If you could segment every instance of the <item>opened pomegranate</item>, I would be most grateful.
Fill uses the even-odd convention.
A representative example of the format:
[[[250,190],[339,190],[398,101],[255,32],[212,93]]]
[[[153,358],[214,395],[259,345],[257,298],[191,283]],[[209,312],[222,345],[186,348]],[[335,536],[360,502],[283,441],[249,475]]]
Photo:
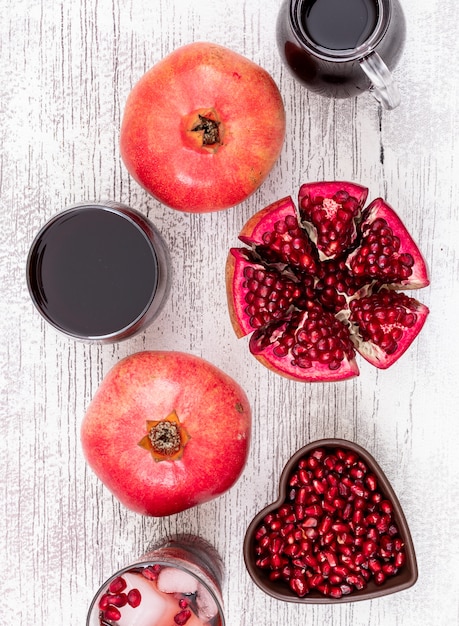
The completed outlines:
[[[380,483],[381,469],[371,466],[352,449],[341,447],[318,446],[297,460],[286,478],[286,496],[279,506],[272,507],[263,515],[251,534],[250,548],[253,552],[249,559],[255,559],[255,566],[266,573],[268,580],[288,589],[301,598],[310,594],[338,599],[371,587],[380,586],[403,570],[407,561],[406,543],[411,541],[401,513],[397,513],[398,502],[392,499]],[[408,534],[405,538],[399,520]]]
[[[290,197],[279,200],[255,214],[242,229],[239,238],[248,247],[230,249],[226,272],[228,300],[231,321],[238,338],[252,333],[249,344],[250,351],[264,365],[282,375],[298,381],[334,381],[347,379],[360,374],[355,358],[356,351],[378,368],[387,368],[400,358],[421,330],[429,311],[427,307],[401,291],[422,288],[429,284],[426,264],[417,246],[394,210],[380,197],[364,208],[368,193],[366,188],[354,183],[334,181],[303,184],[300,189],[298,208]]]
[[[125,506],[138,513],[153,516],[171,515],[221,495],[235,483],[244,468],[248,453],[251,427],[251,413],[246,394],[235,381],[215,366],[196,356],[180,352],[144,351],[129,356],[114,366],[103,380],[86,412],[81,429],[82,446],[87,462],[104,484]]]

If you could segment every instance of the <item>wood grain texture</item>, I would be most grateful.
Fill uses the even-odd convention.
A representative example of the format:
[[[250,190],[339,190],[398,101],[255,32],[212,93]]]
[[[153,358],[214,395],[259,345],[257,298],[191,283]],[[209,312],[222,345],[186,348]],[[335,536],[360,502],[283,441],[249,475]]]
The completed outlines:
[[[83,624],[93,591],[112,571],[143,552],[149,541],[174,531],[196,532],[211,541],[222,554],[227,572],[223,590],[229,625],[312,626],[449,626],[459,623],[459,591],[455,575],[459,558],[459,435],[458,246],[459,220],[459,70],[458,5],[456,1],[404,0],[408,34],[404,56],[395,73],[402,95],[402,106],[391,112],[382,111],[369,94],[347,101],[324,100],[301,89],[281,66],[273,36],[279,1],[243,0],[155,0],[0,0],[0,278],[1,370],[0,409],[1,527],[0,626],[54,626]],[[236,340],[227,315],[224,273],[226,254],[248,216],[277,198],[296,193],[301,182],[335,178],[352,179],[368,185],[372,197],[382,195],[399,211],[426,256],[431,272],[431,285],[420,298],[432,309],[425,330],[407,354],[387,372],[377,371],[361,361],[361,377],[347,383],[304,385],[282,379],[260,366],[248,353],[246,340]],[[235,487],[219,499],[168,519],[146,519],[121,508],[86,466],[79,443],[79,428],[85,409],[105,373],[122,357],[138,350],[157,348],[190,351],[218,365],[245,387],[254,410],[253,442],[246,470]],[[179,45],[203,39],[231,47],[262,65],[272,74],[284,96],[288,131],[283,152],[269,179],[251,199],[225,212],[207,215],[178,214],[154,201],[127,175],[118,155],[118,134],[124,103],[131,86],[150,66]],[[253,585],[244,567],[241,548],[245,529],[255,513],[277,496],[276,480],[289,456],[305,442],[328,436],[346,437],[364,445],[378,460],[395,487],[410,524],[418,558],[419,581],[412,589],[380,600],[329,607],[287,605],[268,598]],[[81,200],[118,199],[141,210],[155,222],[171,249],[174,272],[172,294],[162,314],[144,334],[120,344],[104,347],[72,342],[53,331],[32,308],[25,281],[25,263],[31,241],[42,224],[56,212]]]

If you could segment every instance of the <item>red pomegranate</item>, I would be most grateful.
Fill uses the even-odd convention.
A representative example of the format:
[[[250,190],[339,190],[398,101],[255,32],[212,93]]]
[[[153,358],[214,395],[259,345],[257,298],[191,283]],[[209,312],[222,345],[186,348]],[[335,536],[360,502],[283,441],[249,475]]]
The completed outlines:
[[[81,429],[81,439],[84,454],[89,465],[106,486],[125,506],[138,513],[153,516],[162,516],[174,514],[219,496],[231,487],[239,477],[246,463],[250,441],[251,423],[251,410],[245,393],[235,381],[215,366],[196,356],[180,352],[144,351],[129,356],[115,365],[103,380],[86,412]]]
[[[378,368],[387,368],[400,358],[421,330],[429,311],[427,307],[399,290],[423,288],[429,284],[426,264],[418,248],[397,213],[380,197],[364,208],[369,189],[354,183],[334,181],[303,184],[300,189],[298,208],[290,197],[279,200],[255,214],[242,229],[239,239],[248,247],[231,249],[228,257],[226,275],[229,311],[236,334],[241,337],[252,333],[249,344],[250,350],[261,363],[280,374],[292,379],[306,382],[343,380],[360,374],[355,358],[356,351]]]
[[[120,133],[120,152],[125,166],[134,179],[159,201],[175,210],[199,213],[226,209],[241,203],[257,190],[272,170],[281,152],[285,135],[285,113],[282,98],[277,86],[268,72],[257,64],[232,50],[210,42],[195,42],[178,48],[150,68],[134,86],[126,101]]]

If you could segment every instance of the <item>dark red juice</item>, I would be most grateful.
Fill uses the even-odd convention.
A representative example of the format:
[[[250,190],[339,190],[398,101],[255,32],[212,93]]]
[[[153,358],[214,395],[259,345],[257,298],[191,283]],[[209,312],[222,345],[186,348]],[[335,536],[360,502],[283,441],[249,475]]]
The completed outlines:
[[[41,312],[54,326],[71,335],[90,338],[113,334],[133,324],[149,307],[155,294],[158,280],[158,262],[152,243],[141,228],[132,220],[116,212],[98,207],[87,206],[74,211],[67,211],[44,229],[38,237],[32,249],[28,267],[28,278],[31,294]]]
[[[356,48],[366,41],[376,28],[378,17],[378,6],[376,0],[309,0],[303,3],[301,19],[305,33],[317,45],[332,50],[346,50]]]

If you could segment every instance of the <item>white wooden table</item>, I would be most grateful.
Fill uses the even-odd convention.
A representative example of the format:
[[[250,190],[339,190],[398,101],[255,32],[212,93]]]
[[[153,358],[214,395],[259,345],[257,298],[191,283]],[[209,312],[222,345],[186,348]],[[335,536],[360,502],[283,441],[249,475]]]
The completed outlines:
[[[274,30],[279,0],[155,0],[0,0],[0,310],[1,336],[0,503],[0,626],[83,626],[89,601],[101,580],[142,552],[149,541],[174,531],[196,532],[212,542],[223,556],[227,573],[223,591],[229,625],[448,626],[459,623],[459,587],[456,580],[459,558],[459,378],[458,312],[459,308],[459,36],[459,6],[456,0],[404,0],[408,34],[404,56],[395,73],[402,95],[402,106],[391,112],[382,111],[369,94],[349,101],[328,100],[309,94],[295,83],[279,61]],[[382,194],[401,214],[424,253],[431,270],[431,286],[418,295],[432,309],[426,327],[408,353],[388,371],[377,371],[360,360],[361,377],[341,384],[298,384],[270,373],[249,355],[246,340],[236,340],[227,313],[224,274],[226,254],[247,218],[274,199],[296,193],[301,182],[333,178],[350,179],[368,185],[372,198]],[[244,386],[254,409],[253,440],[246,470],[235,487],[219,499],[168,519],[143,518],[121,507],[86,466],[79,443],[79,427],[86,408],[103,376],[117,360],[140,349],[186,350],[214,362]],[[206,39],[232,48],[264,66],[278,83],[285,100],[288,133],[282,155],[268,180],[250,200],[226,212],[203,215],[179,214],[152,200],[128,175],[119,158],[118,135],[124,103],[132,84],[155,62],[181,44]],[[242,560],[242,540],[253,514],[277,496],[276,483],[284,463],[297,448],[312,440],[334,435],[358,442],[374,454],[391,480],[408,518],[418,558],[419,578],[414,588],[379,600],[334,606],[285,604],[268,598],[251,582]],[[174,271],[172,294],[163,313],[144,334],[120,344],[102,347],[69,341],[42,321],[27,295],[24,260],[37,229],[56,212],[82,199],[118,199],[141,210],[155,222],[171,248]]]

